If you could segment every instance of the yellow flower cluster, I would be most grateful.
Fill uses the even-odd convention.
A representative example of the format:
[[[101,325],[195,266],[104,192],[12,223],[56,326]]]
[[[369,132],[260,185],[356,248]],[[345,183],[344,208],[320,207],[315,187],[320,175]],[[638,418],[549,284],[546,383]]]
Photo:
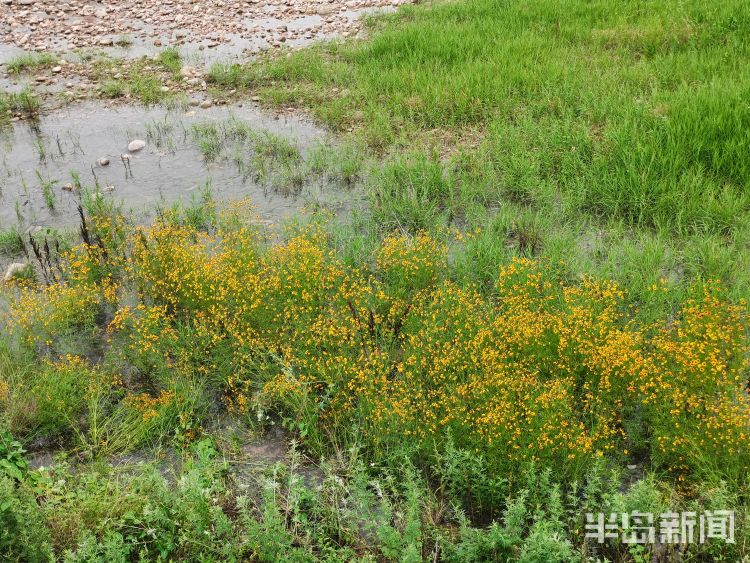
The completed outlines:
[[[149,229],[135,229],[124,242],[131,257],[118,284],[136,289],[141,304],[120,306],[107,330],[127,340],[129,352],[143,369],[180,369],[219,385],[231,410],[245,414],[254,406],[273,406],[333,434],[353,427],[376,447],[413,440],[429,449],[450,434],[460,445],[480,451],[496,466],[539,460],[574,474],[592,458],[624,451],[636,437],[628,435],[628,422],[636,415],[653,440],[652,454],[657,462],[674,471],[694,470],[704,459],[731,456],[738,468],[750,466],[750,407],[745,389],[750,358],[743,304],[727,305],[710,285],[702,298],[687,302],[676,317],[661,324],[637,323],[623,292],[615,283],[587,278],[573,283],[554,278],[536,262],[519,258],[499,270],[495,290],[489,295],[451,281],[447,247],[425,234],[388,236],[374,255],[374,263],[355,268],[338,259],[323,229],[315,225],[298,229],[287,241],[266,248],[261,236],[236,216],[229,226],[208,235],[177,221],[162,220]],[[99,302],[116,303],[120,286],[108,277],[90,273],[102,257],[90,248],[79,248],[70,254],[71,283],[46,289],[41,295],[22,289],[15,308],[18,325],[68,322]],[[140,394],[127,399],[147,418],[174,398],[166,391],[156,397]]]
[[[173,391],[162,391],[158,396],[154,397],[145,393],[134,395],[130,395],[125,398],[126,404],[130,405],[140,413],[144,422],[147,422],[155,418],[159,415],[159,409],[169,405],[173,402],[175,395]]]
[[[102,298],[103,287],[92,284],[75,285],[66,283],[47,286],[41,292],[35,285],[19,288],[17,297],[11,304],[6,325],[10,330],[15,331],[28,343],[40,342],[50,345],[56,335],[64,332],[76,326],[84,325],[92,322]]]
[[[0,379],[0,404],[6,401],[10,391],[10,387],[8,383]]]

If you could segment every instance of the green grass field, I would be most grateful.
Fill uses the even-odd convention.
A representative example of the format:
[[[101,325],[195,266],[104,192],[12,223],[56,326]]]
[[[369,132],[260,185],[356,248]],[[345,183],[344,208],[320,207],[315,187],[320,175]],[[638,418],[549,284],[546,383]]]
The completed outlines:
[[[375,21],[369,41],[327,45],[245,67],[214,67],[216,82],[259,87],[273,103],[297,104],[337,130],[352,128],[367,146],[393,158],[392,170],[412,186],[410,190],[376,191],[375,210],[386,225],[416,229],[457,222],[486,229],[493,241],[525,231],[536,240],[533,253],[552,261],[567,260],[573,272],[590,272],[624,281],[638,293],[661,276],[677,282],[716,278],[724,280],[739,297],[748,293],[748,170],[743,156],[750,140],[746,99],[750,86],[748,63],[748,12],[743,2],[605,2],[453,2],[405,8],[396,15]],[[444,182],[433,182],[440,168]]]
[[[462,0],[415,5],[370,20],[366,38],[321,44],[240,64],[218,61],[209,71],[210,89],[249,91],[268,106],[299,107],[338,133],[337,143],[304,155],[284,137],[256,132],[238,121],[194,123],[191,134],[207,162],[232,158],[291,193],[307,177],[327,178],[333,189],[362,191],[368,204],[343,218],[315,209],[271,230],[244,201],[221,208],[206,187],[191,204],[164,209],[149,227],[140,227],[108,200],[84,194],[80,244],[59,251],[39,250],[36,281],[28,271],[4,287],[0,304],[0,558],[12,561],[496,561],[551,562],[744,561],[750,558],[750,339],[747,300],[750,295],[750,7],[744,1]],[[677,544],[658,540],[662,513],[705,514],[733,511],[735,537]],[[589,537],[586,513],[652,513],[657,539],[644,545]],[[158,82],[144,74],[138,83],[109,82],[104,94],[157,102]],[[11,256],[27,243],[14,228],[0,231],[0,252]],[[158,59],[164,71],[180,73],[180,54],[170,49]],[[611,531],[628,532],[620,519]]]

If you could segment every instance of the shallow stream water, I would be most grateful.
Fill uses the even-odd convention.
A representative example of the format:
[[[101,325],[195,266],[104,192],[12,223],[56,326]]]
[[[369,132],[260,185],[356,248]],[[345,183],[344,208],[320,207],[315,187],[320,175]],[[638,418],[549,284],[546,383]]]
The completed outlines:
[[[135,107],[105,107],[89,103],[69,107],[44,116],[39,122],[18,122],[0,132],[0,226],[19,225],[22,231],[35,227],[65,228],[78,224],[77,208],[81,195],[78,191],[65,191],[64,186],[74,183],[76,175],[84,187],[99,186],[102,195],[122,202],[125,209],[134,211],[135,220],[148,220],[159,206],[164,207],[176,201],[189,202],[208,185],[216,200],[221,201],[250,197],[263,217],[269,220],[281,220],[312,201],[329,203],[334,207],[343,204],[339,199],[347,195],[314,182],[304,185],[298,196],[290,197],[277,193],[266,184],[241,171],[234,163],[219,159],[215,162],[206,162],[192,131],[193,124],[220,123],[232,118],[257,131],[266,131],[287,139],[304,154],[311,147],[326,140],[325,132],[304,119],[270,116],[253,107],[219,107],[186,111]],[[138,152],[128,152],[128,143],[135,139],[146,140],[146,147]],[[103,157],[110,161],[105,167],[98,163]],[[55,206],[48,205],[51,192]]]

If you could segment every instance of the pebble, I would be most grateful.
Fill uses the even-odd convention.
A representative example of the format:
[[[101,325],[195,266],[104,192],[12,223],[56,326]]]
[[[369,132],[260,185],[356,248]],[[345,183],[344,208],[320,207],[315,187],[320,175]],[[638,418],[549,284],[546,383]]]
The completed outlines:
[[[356,35],[363,25],[354,15],[365,9],[391,8],[417,0],[250,0],[239,2],[235,0],[134,0],[130,2],[107,0],[89,3],[82,0],[0,0],[1,4],[18,5],[18,9],[0,10],[0,33],[4,33],[4,42],[30,49],[49,49],[51,45],[72,48],[114,45],[113,37],[124,35],[150,42],[157,47],[161,47],[166,36],[178,42],[194,41],[199,49],[212,48],[229,43],[246,42],[249,49],[257,51],[273,46],[280,47],[289,41],[309,41],[331,35]],[[302,18],[307,18],[303,25],[298,24]]]
[[[102,157],[97,160],[98,165],[103,167],[109,165],[110,161],[107,157]]]
[[[200,103],[200,107],[203,109],[207,109],[212,107],[213,106],[213,102],[210,100],[204,100]]]
[[[141,150],[146,146],[146,142],[142,140],[138,139],[136,139],[131,141],[128,145],[128,151],[131,152],[136,152]]]

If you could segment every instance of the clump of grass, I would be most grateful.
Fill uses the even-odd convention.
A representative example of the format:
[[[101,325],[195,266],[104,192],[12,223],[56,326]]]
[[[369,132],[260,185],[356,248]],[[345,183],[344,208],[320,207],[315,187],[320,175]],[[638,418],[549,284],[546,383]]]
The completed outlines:
[[[350,186],[361,178],[365,164],[365,156],[363,151],[353,144],[346,144],[339,146],[332,146],[324,142],[314,148],[307,160],[307,168],[314,174],[327,176],[328,179]]]
[[[167,96],[161,90],[162,83],[155,76],[136,74],[130,75],[128,84],[129,90],[133,96],[144,104],[149,105],[157,103]]]
[[[433,229],[446,223],[454,193],[440,163],[434,156],[430,157],[419,152],[399,156],[386,161],[373,175],[369,180],[374,215],[377,224],[387,231],[397,228],[406,229],[412,232]]]
[[[18,228],[14,226],[0,231],[0,254],[11,255],[18,255],[22,253],[24,249],[24,243]]]
[[[147,139],[151,142],[158,148],[165,148],[172,151],[175,149],[174,137],[176,125],[165,118],[161,120],[156,120],[146,123],[145,127]]]
[[[217,206],[213,196],[211,181],[209,180],[200,188],[197,198],[195,193],[191,193],[191,199],[189,203],[182,203],[178,202],[174,203],[170,210],[171,217],[182,218],[182,223],[197,231],[209,231],[216,227],[217,217]]]
[[[40,104],[38,97],[30,90],[25,89],[20,92],[4,92],[0,93],[0,118],[16,113],[29,117],[33,117],[39,114]]]
[[[250,85],[252,81],[251,76],[248,72],[246,66],[236,63],[231,63],[215,62],[210,67],[207,74],[207,81],[217,85],[236,89],[245,88]]]
[[[126,92],[126,86],[123,80],[111,79],[103,82],[100,86],[99,90],[104,97],[112,99],[123,97]]]
[[[39,158],[40,163],[43,163],[47,161],[48,154],[47,147],[45,140],[41,137],[36,137],[33,142],[33,145]]]
[[[159,54],[156,59],[157,64],[166,70],[170,71],[175,76],[179,76],[182,66],[182,58],[177,48],[173,47],[168,47]]]
[[[37,169],[35,172],[41,187],[43,197],[47,206],[51,210],[55,209],[56,202],[56,196],[54,191],[54,187],[58,180],[50,180],[52,179],[45,180]]]
[[[44,52],[39,53],[33,52],[22,54],[12,58],[6,63],[6,67],[9,72],[13,74],[19,74],[23,72],[34,70],[38,68],[53,66],[57,62],[57,58],[53,54]]]
[[[287,195],[299,193],[307,176],[303,164],[301,154],[298,147],[288,138],[273,133],[269,131],[256,132],[250,137],[249,142],[252,152],[249,165],[260,181],[271,183],[275,190]]]
[[[221,153],[223,145],[220,135],[219,127],[214,122],[206,122],[202,123],[197,123],[193,125],[191,131],[193,137],[196,141],[205,161],[212,162],[216,160]]]
[[[15,102],[14,102],[17,108],[26,115],[32,116],[38,114],[40,106],[39,100],[31,91],[25,90],[16,95]]]
[[[105,98],[129,98],[147,105],[172,101],[177,94],[171,90],[162,91],[164,77],[161,69],[169,70],[178,75],[180,66],[179,55],[168,50],[153,61],[145,57],[134,61],[126,61],[104,57],[96,60],[93,69],[99,81],[98,93]]]
[[[269,131],[264,131],[259,134],[255,135],[253,141],[253,146],[256,152],[261,158],[272,159],[284,164],[289,164],[301,161],[301,155],[298,147],[289,138],[275,134]]]

